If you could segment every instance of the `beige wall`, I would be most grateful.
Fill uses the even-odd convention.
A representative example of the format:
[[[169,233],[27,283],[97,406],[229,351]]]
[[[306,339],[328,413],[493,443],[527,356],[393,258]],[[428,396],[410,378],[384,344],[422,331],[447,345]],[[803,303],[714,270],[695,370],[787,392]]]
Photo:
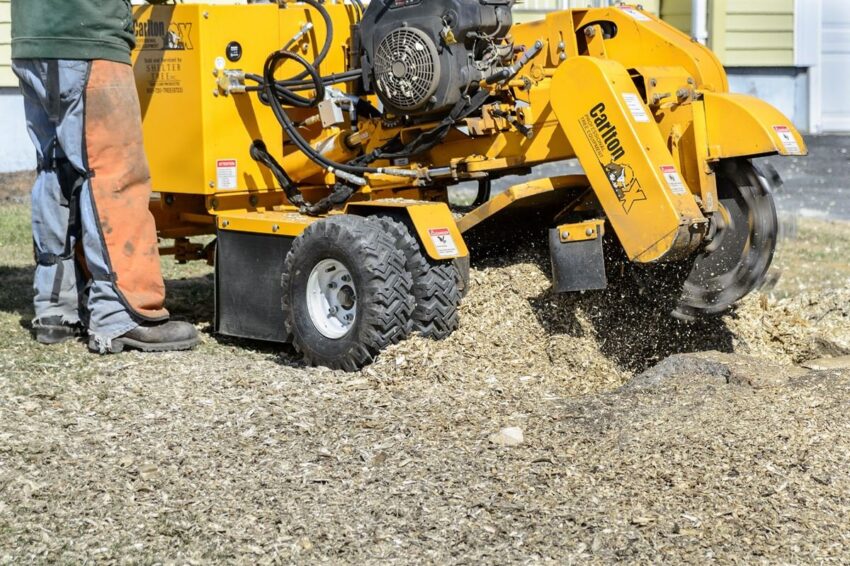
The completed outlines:
[[[12,87],[17,86],[17,81],[11,70],[11,35],[10,0],[0,0],[0,87]]]
[[[709,0],[709,45],[724,64],[730,66],[794,66],[794,0]],[[685,32],[690,34],[691,0],[661,0],[661,14],[663,19]]]

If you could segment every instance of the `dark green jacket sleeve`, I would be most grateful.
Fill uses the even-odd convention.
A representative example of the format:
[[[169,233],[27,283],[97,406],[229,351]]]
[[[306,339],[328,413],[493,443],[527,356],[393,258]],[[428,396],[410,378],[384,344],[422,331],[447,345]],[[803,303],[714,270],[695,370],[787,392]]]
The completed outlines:
[[[130,0],[11,0],[12,30],[12,59],[79,59],[84,60],[103,59],[130,64],[130,53],[135,44],[134,28]]]

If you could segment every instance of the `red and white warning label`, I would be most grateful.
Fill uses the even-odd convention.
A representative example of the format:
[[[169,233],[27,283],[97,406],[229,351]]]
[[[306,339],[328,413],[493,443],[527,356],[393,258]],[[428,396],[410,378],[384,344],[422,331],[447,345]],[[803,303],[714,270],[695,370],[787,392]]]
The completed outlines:
[[[216,179],[217,189],[222,190],[230,190],[238,188],[237,160],[233,159],[216,160]]]
[[[668,185],[673,193],[677,195],[686,195],[687,189],[674,165],[666,165],[659,167]]]
[[[800,147],[793,133],[789,127],[782,125],[777,125],[772,127],[779,137],[784,147],[789,154],[796,155],[800,155],[802,152]]]
[[[457,256],[459,252],[456,244],[448,228],[436,228],[428,230],[429,235],[436,249],[438,255],[442,257],[450,257]]]

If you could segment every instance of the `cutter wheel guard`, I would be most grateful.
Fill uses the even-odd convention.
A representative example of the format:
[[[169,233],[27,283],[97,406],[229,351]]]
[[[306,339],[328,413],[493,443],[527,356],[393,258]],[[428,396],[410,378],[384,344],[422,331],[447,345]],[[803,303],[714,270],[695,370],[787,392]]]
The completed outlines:
[[[786,117],[764,101],[729,92],[726,73],[712,52],[651,14],[629,6],[551,12],[538,22],[513,23],[513,0],[426,0],[331,3],[310,1],[263,4],[142,6],[135,9],[136,46],[133,63],[155,195],[150,206],[160,237],[175,242],[160,250],[182,262],[201,258],[215,263],[215,329],[219,334],[291,344],[307,364],[354,370],[370,363],[388,345],[414,334],[441,340],[459,327],[459,305],[467,289],[469,260],[488,246],[488,233],[511,240],[532,231],[549,244],[556,293],[601,289],[627,271],[643,287],[670,299],[666,312],[686,322],[721,314],[764,282],[776,245],[777,223],[771,185],[752,160],[769,155],[806,155],[804,140]],[[536,166],[577,157],[585,174],[529,180],[492,195],[490,181],[504,176],[532,173]],[[451,202],[450,188],[468,181],[478,182],[479,192],[472,204]],[[214,234],[214,244],[202,245],[192,238]],[[625,265],[610,261],[612,248]]]

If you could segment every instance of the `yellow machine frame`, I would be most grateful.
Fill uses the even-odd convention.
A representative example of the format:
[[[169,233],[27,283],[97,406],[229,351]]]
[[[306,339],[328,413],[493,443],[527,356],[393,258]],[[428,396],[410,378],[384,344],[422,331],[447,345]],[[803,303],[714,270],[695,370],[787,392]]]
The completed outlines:
[[[481,117],[465,119],[465,133],[454,129],[442,143],[410,163],[384,164],[429,173],[420,179],[373,174],[345,208],[332,212],[366,214],[381,207],[405,208],[420,235],[433,228],[449,228],[459,243],[458,256],[468,255],[460,233],[542,192],[558,190],[558,181],[523,184],[463,215],[452,217],[447,206],[446,185],[491,175],[522,171],[537,164],[578,157],[587,177],[570,180],[571,187],[589,186],[631,261],[642,262],[674,260],[692,253],[707,231],[706,216],[718,209],[713,165],[722,159],[739,156],[805,154],[805,143],[790,121],[770,106],[752,97],[730,94],[723,67],[709,50],[655,17],[634,7],[573,10],[549,14],[541,21],[515,25],[511,31],[514,43],[527,46],[539,41],[545,46],[508,84],[487,87],[504,94],[518,108],[513,124],[485,106]],[[303,170],[309,184],[302,190],[308,200],[326,195],[335,177],[326,171],[306,169],[300,152],[282,142],[280,129],[267,107],[244,89],[238,73],[261,69],[266,55],[297,36],[296,48],[307,56],[316,53],[324,38],[323,22],[303,4],[235,6],[193,5],[141,7],[135,11],[139,47],[133,55],[154,186],[161,194],[151,204],[161,236],[178,238],[177,251],[186,237],[222,229],[295,237],[314,220],[289,204],[268,170],[250,158],[249,149],[254,139],[279,140],[278,152],[284,166]],[[372,120],[361,149],[369,152],[396,135],[410,136],[430,126],[398,127],[388,121]],[[352,55],[352,39],[337,40],[322,67],[323,74],[340,72],[358,66]],[[355,17],[350,5],[327,4],[337,32],[350,29]],[[306,129],[317,147],[350,133],[314,125]],[[435,259],[444,259],[428,240],[422,237],[427,253]],[[240,59],[229,60],[226,51],[239,44]]]

